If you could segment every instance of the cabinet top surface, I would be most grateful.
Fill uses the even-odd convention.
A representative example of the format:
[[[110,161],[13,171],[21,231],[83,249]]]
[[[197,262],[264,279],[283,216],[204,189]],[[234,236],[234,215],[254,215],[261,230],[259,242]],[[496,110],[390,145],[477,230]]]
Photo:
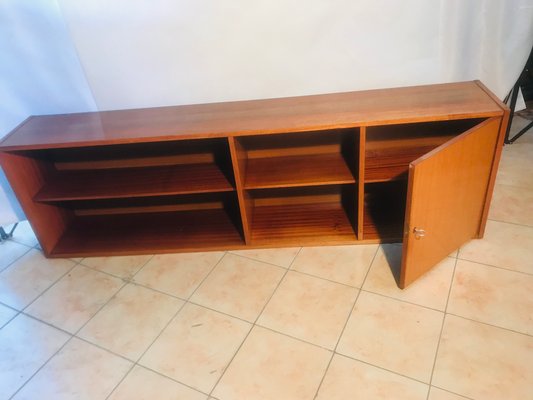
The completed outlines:
[[[387,89],[281,98],[124,110],[69,114],[31,117],[18,127],[0,143],[0,150],[13,150],[68,147],[183,139],[291,132],[415,122],[497,116],[503,113],[502,106],[476,81]]]

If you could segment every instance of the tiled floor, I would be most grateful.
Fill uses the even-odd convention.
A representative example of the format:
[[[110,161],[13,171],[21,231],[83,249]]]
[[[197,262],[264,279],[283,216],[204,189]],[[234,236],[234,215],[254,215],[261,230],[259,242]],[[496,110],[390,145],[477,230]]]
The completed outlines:
[[[21,224],[12,240],[0,245],[0,399],[166,399],[203,400],[396,399],[416,400],[503,399],[533,400],[533,131],[511,146],[505,146],[485,238],[467,244],[406,290],[399,290],[392,275],[399,267],[401,247],[397,245],[275,249],[271,250],[64,260],[48,260],[43,257],[27,223]]]

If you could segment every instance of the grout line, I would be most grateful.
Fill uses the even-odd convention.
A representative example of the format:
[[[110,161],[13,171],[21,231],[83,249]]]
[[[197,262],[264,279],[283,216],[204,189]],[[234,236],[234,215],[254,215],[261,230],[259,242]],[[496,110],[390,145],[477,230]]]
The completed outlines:
[[[467,317],[453,313],[447,312],[446,315],[454,316],[455,317],[481,324],[495,328],[500,329],[517,334],[533,338],[533,334],[523,333],[525,332],[516,331],[516,330],[485,322],[477,320]]]
[[[341,357],[343,357],[362,363],[380,370],[388,372],[393,374],[410,380],[416,382],[420,383],[426,386],[428,386],[428,390],[429,392],[430,385],[426,382],[420,380],[403,374],[377,365],[364,360],[359,359],[355,357],[341,353],[335,352],[335,354]]]
[[[522,274],[529,276],[533,275],[533,272],[531,273],[526,272],[513,269],[511,269],[508,267],[503,267],[495,265],[484,263],[477,261],[469,259],[458,257],[459,260],[465,261],[494,268],[495,268],[506,271],[519,273]]]
[[[194,295],[197,291],[212,274],[216,268],[224,259],[228,253],[228,251],[224,251],[222,256],[220,258],[206,275],[191,293],[191,294],[184,300],[188,302]]]
[[[0,274],[2,273],[12,266],[12,265],[23,257],[30,252],[33,248],[29,247],[27,250],[21,254],[9,263],[4,267],[0,269]],[[27,247],[26,245],[22,244],[19,245],[21,245]],[[17,244],[20,244],[18,243],[17,241]],[[2,245],[1,243],[0,246]]]
[[[334,350],[332,349],[306,340],[277,330],[260,324],[259,323],[254,325],[255,326],[259,328],[267,330],[295,340],[321,349],[326,350],[331,353]]]
[[[430,307],[402,299],[380,293],[365,289],[361,289],[362,292],[368,293],[376,295],[393,300],[412,305],[424,308],[428,310],[435,311],[440,313],[444,313],[446,311],[439,309]]]
[[[241,343],[236,350],[224,369],[224,370],[216,382],[208,395],[211,396],[229,368],[245,342],[246,342],[254,327],[258,326],[257,322],[263,313],[270,301],[271,300],[287,274],[289,272],[290,268],[302,250],[301,246],[288,268],[286,268],[283,275],[272,292],[270,296],[267,300],[244,338]]]
[[[1,330],[6,326],[19,315],[22,313],[18,311],[16,311],[14,315],[11,317],[1,325],[0,326],[0,330]]]
[[[341,339],[345,331],[349,321],[352,315],[360,295],[362,290],[360,289],[357,294],[351,309],[346,320],[335,345],[332,354],[317,388],[313,399],[316,399],[318,395],[329,369],[335,354],[341,354],[336,352]],[[363,284],[365,283],[373,264],[382,245],[377,245],[375,253],[371,261],[368,266],[366,273],[363,280],[361,284],[361,288],[365,285]]]
[[[298,270],[292,269],[289,271],[315,278],[323,280],[327,282],[328,282],[354,289],[360,290],[362,288],[360,287],[340,282],[330,279],[329,279],[316,275],[306,272],[300,271]]]
[[[508,224],[533,229],[533,226],[531,225],[515,222],[501,220],[490,218],[488,218],[488,220],[500,223]],[[511,185],[506,185],[509,186]],[[502,185],[501,183],[500,185]],[[480,239],[482,239],[481,237]]]
[[[443,331],[446,318],[447,310],[453,285],[458,259],[456,259],[454,265],[453,273],[452,273],[450,285],[444,311],[444,315],[442,319],[440,331],[436,349],[435,348],[435,353],[429,383],[431,388],[433,378],[439,350]],[[429,400],[430,390],[428,392],[426,400]]]
[[[228,251],[229,254],[240,257],[257,262],[263,263],[283,269],[289,269],[290,265],[292,265],[292,263],[296,257],[297,256],[294,257],[289,266],[289,267],[285,267],[280,265],[265,261],[250,257],[245,255],[239,254],[237,254],[233,251]],[[298,256],[300,250],[297,253]]]
[[[101,270],[95,267],[84,264],[83,262],[87,257],[81,259],[78,263],[81,266],[88,268],[97,272],[99,272],[121,280],[126,283],[130,283],[137,274],[151,261],[154,256],[155,255],[150,255],[150,257],[143,263],[141,265],[137,271],[132,274],[128,276],[123,276],[116,274],[111,273],[107,271]]]
[[[168,376],[158,371],[144,365],[140,364],[135,365],[139,367],[147,370],[160,376],[168,379],[174,382],[189,388],[199,393],[209,396],[210,395],[206,392],[205,392],[178,380],[170,376]]]
[[[431,385],[430,387],[430,391],[432,387],[439,389],[454,395],[458,396],[467,400],[476,400],[472,398],[471,398],[459,393],[454,392],[450,390],[439,387],[440,386]]]

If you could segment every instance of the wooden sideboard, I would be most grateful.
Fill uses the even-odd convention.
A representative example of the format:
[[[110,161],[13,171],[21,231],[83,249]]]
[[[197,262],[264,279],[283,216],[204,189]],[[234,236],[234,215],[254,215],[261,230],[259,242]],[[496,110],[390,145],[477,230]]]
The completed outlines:
[[[47,257],[75,257],[291,246],[369,243],[404,241],[400,287],[406,286],[467,241],[483,235],[508,116],[508,109],[478,81],[457,83],[286,98],[30,117],[1,142],[0,161]]]

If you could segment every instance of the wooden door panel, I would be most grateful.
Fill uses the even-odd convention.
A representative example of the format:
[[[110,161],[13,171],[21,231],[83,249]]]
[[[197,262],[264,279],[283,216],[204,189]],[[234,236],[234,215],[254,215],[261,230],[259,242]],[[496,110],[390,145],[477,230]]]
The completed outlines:
[[[409,167],[409,177],[406,214],[404,232],[404,244],[400,282],[402,288],[408,285],[466,242],[478,235],[497,142],[501,118],[491,118],[446,143],[411,163]],[[415,230],[424,230],[420,234],[416,234]]]

